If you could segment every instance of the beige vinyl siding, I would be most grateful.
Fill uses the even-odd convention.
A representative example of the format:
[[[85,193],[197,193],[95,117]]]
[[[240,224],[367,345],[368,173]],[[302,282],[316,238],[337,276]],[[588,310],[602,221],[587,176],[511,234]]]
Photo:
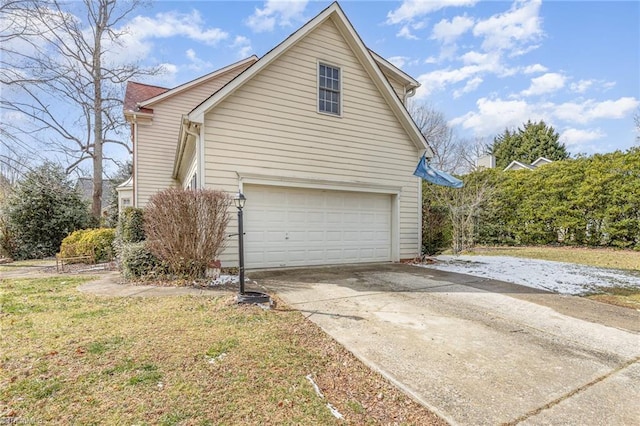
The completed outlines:
[[[205,115],[204,129],[205,139],[205,183],[208,188],[223,189],[233,194],[238,189],[238,175],[251,173],[281,177],[286,185],[286,178],[337,181],[359,185],[365,184],[401,188],[400,201],[399,233],[400,259],[417,256],[419,250],[418,181],[412,174],[418,159],[418,151],[331,20],[327,21],[304,38],[241,87],[231,96]],[[317,113],[317,70],[319,60],[341,68],[343,106],[342,117]],[[237,260],[237,242],[233,239],[222,259],[225,264],[234,264]],[[246,208],[250,208],[252,200],[248,200]]]
[[[402,83],[397,80],[390,74],[386,73],[383,70],[383,73],[396,93],[400,100],[404,103],[404,99],[405,91],[403,83]]]
[[[154,110],[152,122],[148,124],[139,124],[137,139],[138,143],[137,148],[137,207],[144,207],[151,196],[160,190],[173,186],[178,186],[182,184],[172,178],[176,150],[182,116],[187,114],[193,109],[243,71],[248,65],[233,69],[213,79],[166,98],[155,104],[148,106]],[[193,159],[186,154],[184,160],[188,160],[186,169]],[[189,171],[183,168],[179,171],[185,174]],[[180,175],[181,179],[186,177]]]

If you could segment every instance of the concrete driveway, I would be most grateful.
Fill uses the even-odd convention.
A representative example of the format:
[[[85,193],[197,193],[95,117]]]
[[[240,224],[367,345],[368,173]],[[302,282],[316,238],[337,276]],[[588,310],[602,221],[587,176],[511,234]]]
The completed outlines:
[[[253,272],[249,276],[283,299],[290,307],[299,310],[361,359],[452,424],[477,425],[511,424],[552,425],[638,425],[640,419],[640,312],[569,296],[562,296],[502,282],[399,264],[380,264],[376,265]]]

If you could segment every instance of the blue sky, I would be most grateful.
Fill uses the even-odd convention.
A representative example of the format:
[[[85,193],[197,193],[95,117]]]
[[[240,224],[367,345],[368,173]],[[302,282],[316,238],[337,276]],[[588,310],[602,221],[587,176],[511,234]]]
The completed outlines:
[[[554,127],[572,154],[590,154],[624,150],[639,143],[632,116],[640,113],[640,1],[553,1],[527,0],[503,1],[443,0],[357,1],[339,2],[366,45],[417,79],[422,85],[413,99],[443,112],[458,136],[470,140],[479,137],[489,142],[506,128],[514,128],[529,120],[543,120]],[[262,56],[331,3],[327,1],[150,1],[147,6],[136,10],[119,29],[127,32],[118,45],[113,45],[105,60],[123,63],[136,61],[143,65],[163,65],[165,73],[142,82],[174,87],[253,54]]]
[[[423,84],[414,100],[426,103],[443,112],[459,136],[492,138],[506,128],[520,125],[527,120],[543,120],[554,126],[572,154],[604,152],[628,148],[637,142],[633,118],[640,105],[640,2],[542,1],[485,2],[472,0],[425,1],[345,1],[339,2],[366,45],[419,80]],[[126,54],[149,64],[165,64],[166,73],[149,82],[170,87],[185,82],[251,54],[261,56],[331,3],[326,1],[264,2],[236,1],[161,1],[139,11],[129,24],[131,35]]]

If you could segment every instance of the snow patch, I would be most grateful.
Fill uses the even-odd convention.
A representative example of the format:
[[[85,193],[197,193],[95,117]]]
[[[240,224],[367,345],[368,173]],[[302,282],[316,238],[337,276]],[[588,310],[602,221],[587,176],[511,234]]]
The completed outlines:
[[[442,255],[436,257],[437,263],[418,266],[445,271],[465,274],[499,280],[562,294],[579,295],[595,292],[607,287],[621,287],[640,288],[640,272],[602,268],[576,264],[542,260],[517,258],[505,256],[474,256],[462,255],[458,256]]]

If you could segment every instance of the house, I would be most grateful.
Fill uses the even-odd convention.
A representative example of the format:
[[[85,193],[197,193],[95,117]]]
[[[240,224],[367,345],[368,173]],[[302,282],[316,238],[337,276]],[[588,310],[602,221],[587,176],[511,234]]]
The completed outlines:
[[[540,166],[554,162],[544,157],[540,157],[530,164],[526,164],[522,162],[513,160],[503,171],[516,170],[532,170]],[[491,154],[485,154],[476,159],[476,170],[491,168],[496,168],[496,161],[495,157]]]
[[[115,189],[118,195],[118,211],[122,212],[125,208],[133,206],[133,175],[125,181],[118,185]]]
[[[421,181],[412,174],[423,152],[430,158],[433,153],[403,105],[419,85],[417,81],[366,47],[337,3],[333,3],[260,59],[253,56],[172,89],[128,83],[124,114],[131,127],[134,149],[132,182],[120,187],[120,194],[130,193],[134,207],[144,207],[154,193],[168,187],[221,189],[231,194],[243,192],[247,199],[244,211],[246,268],[258,268],[401,260],[417,256],[421,250]],[[224,265],[238,264],[236,240],[231,239],[220,259]]]
[[[553,161],[543,157],[539,157],[539,158],[529,165],[518,161],[513,161],[502,171],[516,170],[520,170],[524,169],[528,170],[532,170],[540,166],[551,163]]]
[[[75,187],[82,199],[90,205],[91,205],[93,198],[93,179],[89,177],[81,177],[77,179]],[[110,196],[114,186],[114,181],[107,179],[103,179],[102,184],[101,214],[106,214],[109,208]]]

